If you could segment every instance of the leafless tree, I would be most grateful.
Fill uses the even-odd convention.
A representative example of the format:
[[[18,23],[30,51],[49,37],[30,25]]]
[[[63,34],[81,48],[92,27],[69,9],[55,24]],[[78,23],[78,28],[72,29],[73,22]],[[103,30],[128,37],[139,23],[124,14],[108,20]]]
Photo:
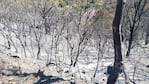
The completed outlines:
[[[128,41],[128,46],[126,54],[126,57],[129,57],[131,48],[133,47],[133,41],[137,40],[137,37],[138,39],[140,33],[142,32],[140,31],[145,29],[143,28],[141,28],[140,25],[141,25],[143,20],[142,19],[142,18],[144,11],[147,1],[148,0],[134,0],[134,2],[129,1],[131,2],[127,4],[126,3],[124,10],[124,18],[123,16],[124,21],[122,21],[122,28],[123,32],[124,32],[128,34],[125,34],[125,37],[123,36],[125,39],[125,40],[127,39]],[[130,38],[127,38],[128,36]],[[126,32],[131,32],[129,33]]]
[[[123,0],[117,0],[117,4],[115,13],[115,17],[114,18],[112,28],[113,26],[113,34],[114,48],[114,55],[115,53],[114,60],[114,66],[110,68],[109,66],[108,70],[109,74],[110,74],[108,78],[107,84],[115,84],[119,75],[120,72],[121,74],[123,65],[122,63],[122,59],[121,44],[120,35],[119,28],[121,20],[123,7]]]

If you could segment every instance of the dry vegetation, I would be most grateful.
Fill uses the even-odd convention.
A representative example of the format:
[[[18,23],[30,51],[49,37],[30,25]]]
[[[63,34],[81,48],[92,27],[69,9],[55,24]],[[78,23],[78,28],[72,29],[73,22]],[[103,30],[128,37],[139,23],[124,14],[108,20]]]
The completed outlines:
[[[112,26],[112,22],[114,17],[116,0],[0,0],[0,65],[0,83],[9,84],[39,84],[43,82],[54,83],[59,84],[64,84],[69,83],[75,80],[77,84],[95,83],[104,84],[109,74],[105,74],[107,66],[111,65],[114,59],[113,45]],[[147,66],[149,65],[147,59],[149,58],[148,53],[149,48],[148,44],[149,40],[149,13],[148,0],[147,0],[146,4],[142,10],[144,0],[142,0],[141,5],[137,5],[139,0],[127,0],[123,10],[123,17],[121,23],[122,38],[123,36],[122,48],[123,56],[125,59],[124,62],[126,65],[126,73],[127,73],[131,83],[138,83],[145,82],[149,81],[149,74]],[[132,27],[134,28],[132,36],[133,36],[132,44],[130,48],[132,50],[129,58],[125,58],[130,42],[130,36]],[[117,83],[124,84],[124,77],[122,73]],[[36,75],[40,73],[38,77]]]

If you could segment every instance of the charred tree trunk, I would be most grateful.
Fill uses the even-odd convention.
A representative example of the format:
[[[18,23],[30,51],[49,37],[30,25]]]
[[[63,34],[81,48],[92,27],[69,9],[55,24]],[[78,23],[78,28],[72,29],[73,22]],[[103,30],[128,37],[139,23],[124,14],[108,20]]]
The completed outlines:
[[[115,56],[114,59],[115,57],[114,62],[114,66],[110,68],[108,66],[108,71],[109,75],[108,79],[107,84],[115,84],[117,79],[119,75],[120,72],[121,74],[121,67],[123,66],[121,62],[122,62],[122,58],[121,45],[120,35],[119,28],[121,20],[123,7],[123,0],[117,0],[117,4],[116,8],[115,15],[113,22],[112,29],[113,27],[113,34],[114,48],[114,52]]]
[[[129,57],[131,49],[133,39],[133,35],[134,27],[132,27],[130,28],[130,32],[129,43],[127,53],[126,52],[126,57]]]
[[[149,30],[147,27],[146,31],[145,40],[145,44],[146,46],[149,42]],[[147,26],[148,27],[149,27],[149,25]]]
[[[141,16],[143,15],[143,11],[147,2],[147,0],[139,0],[139,1],[135,3],[135,10],[134,19],[133,17],[132,24],[130,20],[129,19],[130,29],[130,33],[129,40],[128,49],[126,55],[126,57],[129,57],[131,50],[132,45],[134,37],[134,34],[135,32],[139,27],[141,20]]]

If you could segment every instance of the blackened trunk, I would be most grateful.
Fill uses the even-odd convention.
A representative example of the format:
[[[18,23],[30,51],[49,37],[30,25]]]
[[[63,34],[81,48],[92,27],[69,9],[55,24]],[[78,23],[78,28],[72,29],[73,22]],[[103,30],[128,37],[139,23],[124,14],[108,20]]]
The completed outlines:
[[[129,57],[131,49],[133,39],[133,35],[134,27],[133,27],[131,28],[130,29],[130,35],[128,48],[126,55],[126,57]]]
[[[122,62],[121,64],[122,59],[121,44],[120,35],[119,28],[121,20],[122,14],[123,4],[123,0],[117,0],[117,4],[116,8],[115,17],[114,18],[112,28],[113,26],[113,34],[114,48],[115,59],[114,60],[114,68],[113,66],[110,72],[112,73],[109,73],[109,75],[108,79],[107,84],[115,84],[120,72],[121,72],[121,70]]]
[[[147,45],[149,41],[149,34],[146,34],[145,39],[145,45]]]

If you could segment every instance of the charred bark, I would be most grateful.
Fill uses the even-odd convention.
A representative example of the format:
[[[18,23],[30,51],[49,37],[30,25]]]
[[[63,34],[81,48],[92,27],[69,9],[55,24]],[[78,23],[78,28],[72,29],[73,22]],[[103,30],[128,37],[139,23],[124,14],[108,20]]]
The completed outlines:
[[[122,58],[121,45],[120,33],[119,28],[121,20],[123,7],[123,0],[117,0],[117,4],[116,8],[115,15],[113,22],[112,29],[113,27],[113,34],[114,48],[114,55],[115,53],[114,62],[114,66],[110,68],[108,68],[108,71],[112,72],[110,74],[109,72],[109,76],[108,79],[107,84],[115,84],[119,75],[119,73],[121,73],[122,72],[121,67],[123,66],[121,62],[122,62]]]

